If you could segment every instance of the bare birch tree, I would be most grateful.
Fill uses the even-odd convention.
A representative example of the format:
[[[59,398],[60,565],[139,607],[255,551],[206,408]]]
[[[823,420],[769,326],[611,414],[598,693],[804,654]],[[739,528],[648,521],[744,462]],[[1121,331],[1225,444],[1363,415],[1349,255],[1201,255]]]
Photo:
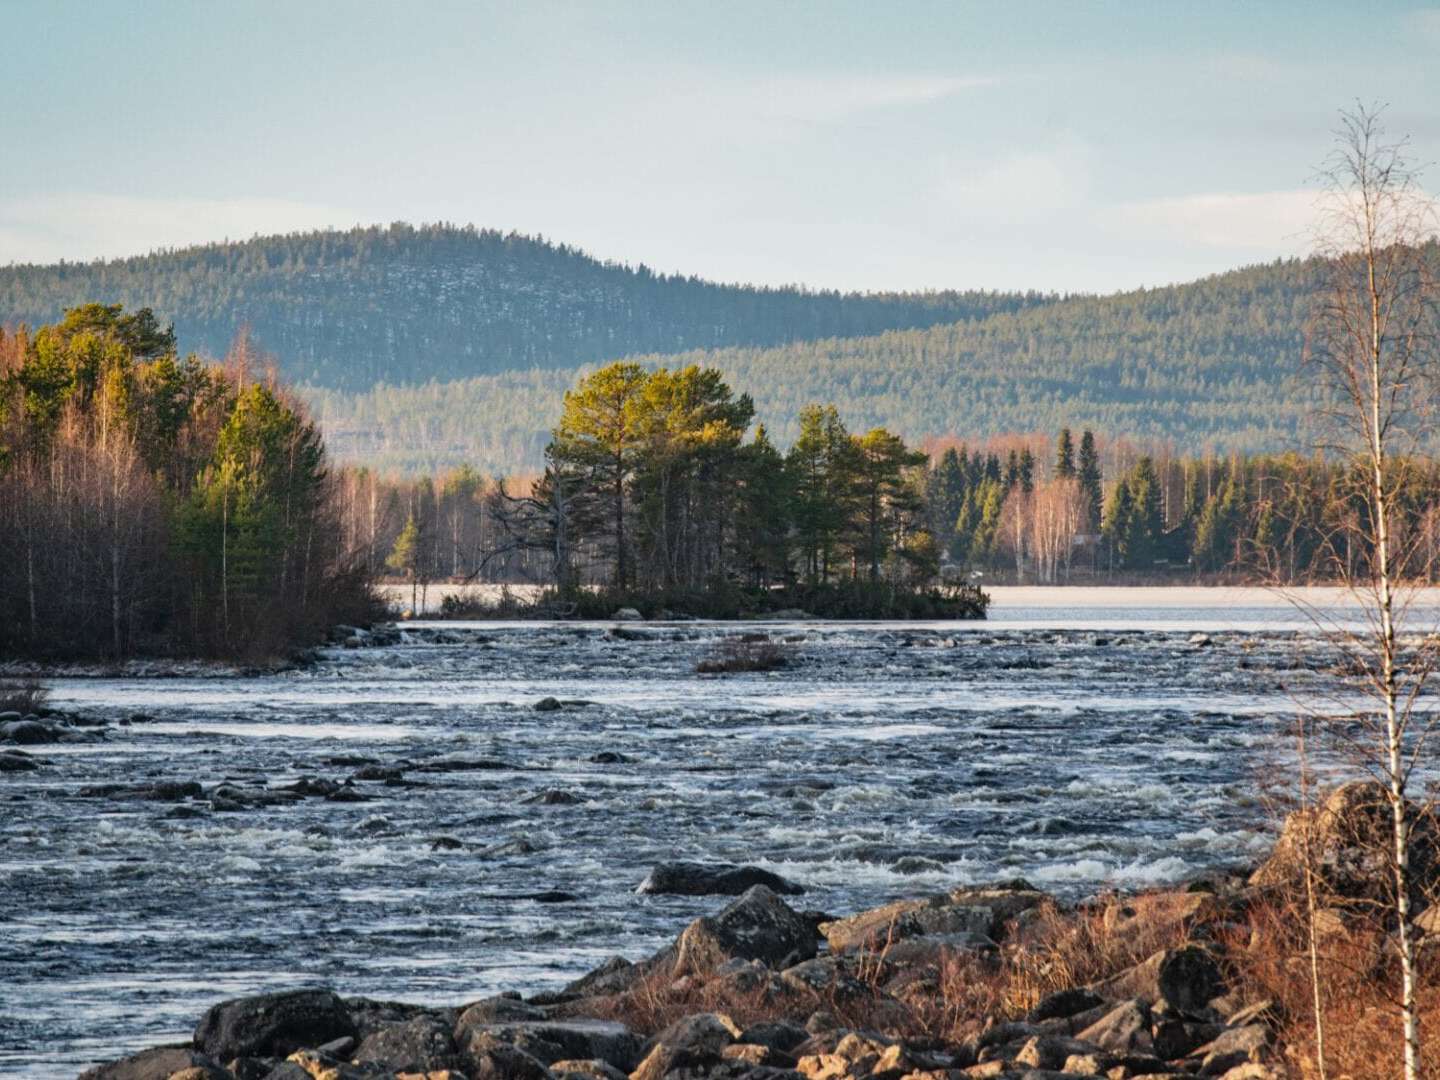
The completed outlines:
[[[1415,808],[1409,797],[1414,773],[1434,721],[1416,707],[1435,662],[1432,644],[1415,645],[1407,619],[1416,592],[1431,576],[1423,530],[1401,530],[1402,495],[1411,479],[1412,456],[1428,433],[1427,412],[1434,390],[1436,293],[1432,272],[1435,207],[1420,186],[1404,141],[1388,142],[1379,109],[1362,105],[1342,114],[1335,149],[1322,171],[1326,187],[1316,252],[1325,257],[1330,276],[1307,344],[1307,359],[1329,393],[1335,450],[1352,464],[1353,533],[1336,544],[1339,570],[1364,612],[1363,629],[1336,635],[1373,705],[1358,718],[1365,766],[1383,787],[1389,811],[1388,853],[1400,979],[1399,1003],[1406,1080],[1419,1080],[1421,1069],[1414,933],[1411,923],[1411,899],[1416,890],[1411,861]]]

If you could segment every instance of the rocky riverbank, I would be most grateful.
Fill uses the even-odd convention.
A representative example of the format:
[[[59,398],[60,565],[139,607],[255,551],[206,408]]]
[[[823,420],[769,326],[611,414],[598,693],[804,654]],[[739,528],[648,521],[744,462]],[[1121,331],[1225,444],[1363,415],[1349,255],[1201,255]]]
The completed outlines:
[[[790,906],[767,885],[755,885],[718,912],[689,924],[670,946],[639,964],[617,958],[559,992],[529,997],[502,995],[444,1010],[342,997],[327,989],[302,990],[222,1002],[201,1017],[190,1046],[153,1049],[83,1074],[89,1080],[368,1080],[401,1076],[596,1080],[719,1077],[761,1080],[860,1078],[934,1080],[968,1077],[1148,1077],[1198,1075],[1250,1080],[1284,1075],[1267,1002],[1248,1002],[1227,991],[1222,955],[1205,939],[1162,950],[1098,983],[1052,991],[1012,1016],[974,1017],[974,1034],[956,1039],[934,1025],[961,971],[998,971],[1002,952],[1024,951],[1028,937],[1063,917],[1048,897],[1020,881],[902,901],[840,919]],[[1197,926],[1235,898],[1200,891],[1146,896],[1144,917],[1121,908],[1106,911],[1120,934],[1152,933],[1155,917],[1177,927]]]
[[[1296,818],[1269,858],[1249,873],[1211,875],[1180,890],[1103,897],[1071,907],[1019,880],[906,899],[843,917],[803,907],[803,887],[759,868],[681,863],[657,867],[637,891],[685,894],[741,893],[722,908],[685,926],[672,943],[638,963],[616,957],[555,993],[498,995],[444,1009],[342,996],[322,987],[223,1001],[200,1017],[190,1044],[151,1049],[83,1073],[83,1080],[374,1080],[385,1078],[557,1080],[957,1080],[982,1077],[1033,1080],[1158,1080],[1164,1076],[1270,1080],[1303,1075],[1304,1053],[1286,1040],[1304,1027],[1302,975],[1284,954],[1297,948],[1276,926],[1294,882]],[[1354,871],[1365,862],[1366,817],[1373,802],[1364,784],[1339,790],[1307,826],[1321,853],[1320,887],[1331,934],[1363,937],[1362,900],[1378,879]],[[1439,911],[1416,920],[1420,931],[1440,931]],[[1272,980],[1276,955],[1283,981]]]

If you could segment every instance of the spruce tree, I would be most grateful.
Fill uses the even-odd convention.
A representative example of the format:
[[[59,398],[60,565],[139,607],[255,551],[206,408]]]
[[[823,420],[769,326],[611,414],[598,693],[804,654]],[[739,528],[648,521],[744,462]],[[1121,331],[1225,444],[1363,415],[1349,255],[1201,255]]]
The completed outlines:
[[[1070,479],[1076,475],[1075,454],[1071,431],[1068,427],[1060,431],[1057,441],[1056,459],[1054,469],[1054,476],[1058,479]]]
[[[1100,524],[1103,493],[1103,481],[1094,437],[1091,431],[1085,430],[1082,435],[1079,454],[1078,476],[1085,509],[1085,531],[1093,533]]]

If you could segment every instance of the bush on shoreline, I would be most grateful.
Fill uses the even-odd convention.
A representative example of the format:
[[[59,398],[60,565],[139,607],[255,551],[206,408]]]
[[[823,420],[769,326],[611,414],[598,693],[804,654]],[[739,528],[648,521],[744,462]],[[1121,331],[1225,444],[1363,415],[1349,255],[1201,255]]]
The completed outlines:
[[[726,587],[702,591],[617,589],[606,587],[565,591],[546,590],[527,603],[504,588],[496,601],[452,595],[442,598],[438,619],[520,618],[606,620],[619,610],[631,608],[646,619],[689,618],[740,620],[788,615],[837,620],[984,620],[991,597],[973,585],[951,585],[918,589],[856,581],[813,585],[798,584],[776,589]]]

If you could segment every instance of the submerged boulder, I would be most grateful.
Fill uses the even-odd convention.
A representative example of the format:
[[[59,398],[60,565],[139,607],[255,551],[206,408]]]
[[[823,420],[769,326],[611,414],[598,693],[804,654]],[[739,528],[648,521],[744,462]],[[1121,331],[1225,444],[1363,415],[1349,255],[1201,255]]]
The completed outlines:
[[[0,741],[7,741],[22,745],[35,745],[56,742],[59,738],[59,733],[48,725],[34,718],[26,718],[0,723]]]
[[[39,764],[32,758],[20,751],[0,751],[0,772],[12,772],[31,771],[39,768]]]
[[[763,885],[778,895],[799,895],[805,892],[804,887],[772,872],[754,866],[730,864],[708,864],[681,861],[657,864],[636,889],[636,893],[655,895],[718,895],[739,896],[754,885]]]

